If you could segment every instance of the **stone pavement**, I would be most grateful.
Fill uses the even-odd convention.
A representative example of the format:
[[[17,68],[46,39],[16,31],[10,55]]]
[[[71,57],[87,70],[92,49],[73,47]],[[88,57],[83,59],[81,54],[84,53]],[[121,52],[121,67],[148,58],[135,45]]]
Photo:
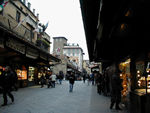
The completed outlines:
[[[11,101],[8,97],[8,105],[4,107],[0,106],[0,113],[127,113],[125,110],[121,111],[111,110],[109,109],[110,99],[109,97],[102,96],[97,94],[96,91],[96,86],[89,85],[85,84],[81,81],[76,81],[74,86],[74,90],[71,94],[69,91],[69,85],[68,81],[63,81],[62,85],[57,84],[55,88],[50,88],[48,89],[46,85],[44,88],[40,88],[40,86],[35,86],[24,88],[19,89],[16,93],[15,91],[12,92],[15,97],[15,102],[11,104]],[[3,100],[2,95],[0,95],[0,104],[2,104]]]

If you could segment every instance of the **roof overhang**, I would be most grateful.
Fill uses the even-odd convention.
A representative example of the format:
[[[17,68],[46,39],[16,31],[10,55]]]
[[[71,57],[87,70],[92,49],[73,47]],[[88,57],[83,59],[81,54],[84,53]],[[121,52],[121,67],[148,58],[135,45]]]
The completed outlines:
[[[149,48],[148,46],[148,42],[150,41],[148,30],[150,30],[145,28],[146,25],[150,25],[148,14],[148,12],[150,9],[148,6],[149,4],[142,0],[114,0],[116,1],[108,0],[80,0],[82,14],[84,25],[89,55],[90,61],[94,61],[99,62],[99,61],[106,62],[110,62],[116,59],[121,59],[136,52],[141,51],[146,49],[144,48]],[[145,44],[143,45],[141,47],[141,44]]]

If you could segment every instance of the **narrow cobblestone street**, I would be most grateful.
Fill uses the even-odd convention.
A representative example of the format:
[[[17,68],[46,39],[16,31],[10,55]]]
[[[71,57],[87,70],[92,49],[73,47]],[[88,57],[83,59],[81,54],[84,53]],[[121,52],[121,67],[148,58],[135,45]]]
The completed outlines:
[[[81,81],[76,81],[74,87],[74,91],[71,93],[69,93],[69,85],[68,81],[63,81],[62,85],[57,84],[56,87],[57,88],[50,88],[48,89],[46,85],[44,88],[40,88],[40,86],[35,86],[24,88],[19,89],[16,93],[15,91],[12,92],[15,97],[15,102],[13,103],[12,104],[10,99],[8,99],[8,105],[4,107],[0,106],[0,113],[127,113],[125,110],[121,111],[111,110],[109,109],[110,99],[109,97],[102,96],[97,94],[96,91],[96,86],[89,85],[89,87],[86,82],[85,84]],[[2,95],[0,95],[0,104],[2,104],[3,100]]]

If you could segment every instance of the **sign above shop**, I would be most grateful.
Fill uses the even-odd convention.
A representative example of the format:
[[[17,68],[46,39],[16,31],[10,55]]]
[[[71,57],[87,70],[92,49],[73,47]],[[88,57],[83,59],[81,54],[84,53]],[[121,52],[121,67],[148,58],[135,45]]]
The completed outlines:
[[[26,56],[30,58],[37,59],[39,55],[38,51],[30,47],[27,47],[26,54]]]
[[[18,41],[12,38],[8,38],[8,40],[6,42],[6,46],[11,48],[12,49],[13,49],[23,54],[25,54],[25,45]]]

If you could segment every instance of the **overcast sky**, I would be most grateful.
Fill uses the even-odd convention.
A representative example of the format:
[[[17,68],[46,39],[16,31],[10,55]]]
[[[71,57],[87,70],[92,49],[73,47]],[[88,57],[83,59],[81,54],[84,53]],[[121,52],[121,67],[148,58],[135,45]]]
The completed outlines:
[[[79,45],[83,50],[85,54],[84,57],[85,60],[89,59],[88,56],[87,48],[86,43],[85,36],[82,19],[80,6],[79,1],[80,0],[26,0],[31,3],[31,11],[34,7],[36,13],[39,13],[39,18],[41,23],[46,24],[49,20],[49,24],[47,30],[46,28],[46,32],[51,36],[51,41],[52,43],[53,39],[52,37],[63,36],[67,38],[68,39],[68,43],[78,43]],[[52,44],[51,46],[53,46]]]

